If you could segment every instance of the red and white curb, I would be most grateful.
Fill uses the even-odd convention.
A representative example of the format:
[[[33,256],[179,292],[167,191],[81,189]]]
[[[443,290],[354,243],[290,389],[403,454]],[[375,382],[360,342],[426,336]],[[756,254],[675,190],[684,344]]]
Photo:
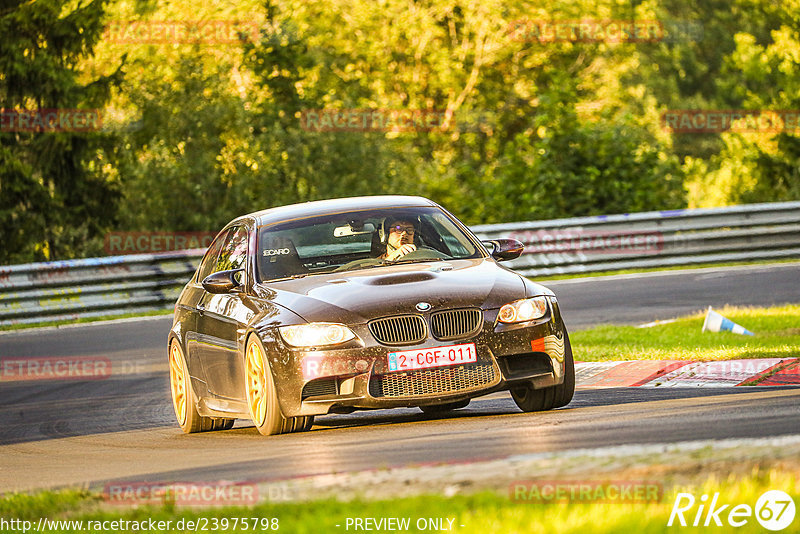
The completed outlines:
[[[800,358],[768,358],[715,361],[658,360],[596,362],[575,362],[576,386],[586,388],[629,387],[721,387],[751,385],[764,386],[800,386]]]

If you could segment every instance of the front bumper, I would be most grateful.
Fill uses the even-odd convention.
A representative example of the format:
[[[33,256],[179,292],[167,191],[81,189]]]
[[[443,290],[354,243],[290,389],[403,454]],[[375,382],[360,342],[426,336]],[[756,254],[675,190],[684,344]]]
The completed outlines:
[[[532,383],[536,389],[562,384],[564,377],[564,346],[565,330],[555,298],[550,297],[549,314],[538,320],[516,325],[495,324],[498,310],[484,310],[483,325],[479,333],[469,338],[443,342],[430,337],[421,343],[408,347],[387,347],[376,342],[366,325],[349,325],[360,339],[344,347],[331,350],[297,350],[285,346],[277,335],[263,337],[275,380],[279,404],[285,416],[321,415],[337,411],[419,406],[458,401],[510,388],[519,383]],[[477,361],[469,364],[411,371],[389,372],[387,365],[387,354],[398,350],[421,349],[474,342],[477,350]]]

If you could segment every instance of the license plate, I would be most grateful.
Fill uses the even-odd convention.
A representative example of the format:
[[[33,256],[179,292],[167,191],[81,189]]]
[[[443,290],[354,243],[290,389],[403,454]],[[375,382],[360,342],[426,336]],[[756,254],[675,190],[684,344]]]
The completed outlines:
[[[393,352],[388,354],[389,371],[403,371],[464,364],[477,361],[477,353],[474,343],[462,344]]]

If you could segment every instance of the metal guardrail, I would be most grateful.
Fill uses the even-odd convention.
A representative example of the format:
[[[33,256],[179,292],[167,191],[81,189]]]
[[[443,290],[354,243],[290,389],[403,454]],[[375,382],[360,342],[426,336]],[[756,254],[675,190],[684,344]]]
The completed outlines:
[[[522,241],[527,247],[521,257],[504,264],[530,277],[716,262],[792,258],[800,258],[800,202],[785,202],[709,209],[679,210],[475,226],[471,229],[482,239],[509,237]],[[115,314],[169,309],[198,264],[204,249],[186,251],[72,260],[0,267],[0,325],[35,323],[53,320],[74,319]]]
[[[517,271],[530,277],[657,267],[679,266],[703,263],[792,258],[800,258],[800,201],[746,205],[721,208],[664,211],[477,226],[470,228],[483,239],[506,237],[518,239],[527,246],[521,257],[506,264]]]
[[[0,267],[0,325],[36,323],[55,320],[70,320],[124,313],[163,310],[173,306],[181,289],[194,272],[205,250],[194,249],[174,252],[71,260],[54,262],[25,264]]]

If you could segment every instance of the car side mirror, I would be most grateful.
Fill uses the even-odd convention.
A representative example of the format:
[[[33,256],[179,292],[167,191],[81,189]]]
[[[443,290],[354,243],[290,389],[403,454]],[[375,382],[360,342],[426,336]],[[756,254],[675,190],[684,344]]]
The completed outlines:
[[[226,270],[213,273],[205,278],[202,282],[204,288],[208,293],[221,294],[229,293],[242,287],[241,279],[245,269],[235,269],[233,270]]]
[[[491,256],[498,261],[512,260],[518,258],[522,253],[524,249],[524,244],[517,240],[513,239],[498,239],[483,241],[481,242],[489,249],[491,246]]]

